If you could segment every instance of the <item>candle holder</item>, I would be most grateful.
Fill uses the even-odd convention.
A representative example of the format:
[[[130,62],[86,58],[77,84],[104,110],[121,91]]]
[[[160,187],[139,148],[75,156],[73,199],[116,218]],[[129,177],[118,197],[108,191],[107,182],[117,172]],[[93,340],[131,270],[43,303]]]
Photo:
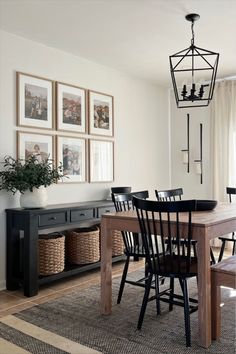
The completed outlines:
[[[197,174],[201,175],[200,176],[200,183],[203,184],[203,169],[202,152],[202,123],[200,123],[200,159],[196,160],[194,160],[195,166],[196,175]]]
[[[189,145],[189,114],[187,114],[187,149],[185,149],[181,150],[182,156],[182,163],[187,165],[187,171],[189,174],[190,170],[190,164],[189,162],[190,158],[189,154],[190,156]]]

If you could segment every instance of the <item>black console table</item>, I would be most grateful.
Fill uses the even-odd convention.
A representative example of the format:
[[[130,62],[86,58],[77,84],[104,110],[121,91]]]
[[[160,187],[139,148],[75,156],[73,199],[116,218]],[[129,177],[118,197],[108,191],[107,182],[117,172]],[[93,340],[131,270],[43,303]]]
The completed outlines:
[[[38,239],[39,231],[54,228],[60,228],[69,229],[78,226],[88,226],[100,223],[101,215],[115,210],[112,201],[102,200],[103,201],[84,202],[71,204],[51,205],[44,209],[22,209],[18,208],[6,210],[7,218],[7,290],[14,290],[23,285],[24,295],[30,297],[38,294],[38,285],[47,283],[57,279],[63,278],[89,270],[100,267],[100,262],[87,265],[79,266],[66,265],[65,270],[60,273],[43,277],[38,277]],[[118,257],[114,257],[114,261],[124,259],[124,255]]]

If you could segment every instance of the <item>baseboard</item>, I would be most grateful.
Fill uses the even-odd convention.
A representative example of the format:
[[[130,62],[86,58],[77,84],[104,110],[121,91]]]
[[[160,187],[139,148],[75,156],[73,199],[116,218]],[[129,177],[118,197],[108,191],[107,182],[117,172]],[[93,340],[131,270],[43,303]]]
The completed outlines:
[[[6,290],[6,281],[0,281],[0,290]]]

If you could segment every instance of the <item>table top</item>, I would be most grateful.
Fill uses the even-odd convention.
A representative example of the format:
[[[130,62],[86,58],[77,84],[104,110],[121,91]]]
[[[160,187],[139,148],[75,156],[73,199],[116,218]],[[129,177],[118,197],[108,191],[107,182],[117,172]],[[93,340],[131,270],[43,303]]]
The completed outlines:
[[[68,209],[77,209],[96,208],[109,206],[113,206],[113,202],[110,200],[97,200],[95,201],[89,201],[73,203],[58,204],[52,205],[48,205],[47,207],[43,208],[33,208],[29,209],[23,208],[16,208],[6,209],[5,211],[8,213],[31,213],[35,214],[35,213],[39,214],[43,214],[53,210],[58,211]]]
[[[192,212],[192,224],[195,226],[207,226],[207,227],[219,224],[226,221],[236,220],[236,204],[232,203],[219,203],[214,210],[202,211],[198,211]],[[127,219],[133,220],[138,218],[135,210],[131,210],[129,211],[125,211],[106,214],[105,213],[102,218]],[[182,223],[188,222],[188,213],[180,213],[179,218]]]

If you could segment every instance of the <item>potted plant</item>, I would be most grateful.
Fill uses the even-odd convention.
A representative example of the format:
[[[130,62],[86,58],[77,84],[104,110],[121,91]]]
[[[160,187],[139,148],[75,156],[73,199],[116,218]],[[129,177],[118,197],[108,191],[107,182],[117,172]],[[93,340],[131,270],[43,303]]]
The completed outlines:
[[[37,155],[31,155],[27,160],[15,159],[10,156],[6,156],[4,159],[4,170],[0,172],[0,190],[4,189],[13,193],[14,194],[18,191],[21,193],[20,202],[21,207],[26,208],[41,208],[47,206],[47,192],[46,187],[56,182],[63,177],[62,168],[61,164],[57,167],[53,167],[53,160],[47,159],[40,161],[37,159]]]

